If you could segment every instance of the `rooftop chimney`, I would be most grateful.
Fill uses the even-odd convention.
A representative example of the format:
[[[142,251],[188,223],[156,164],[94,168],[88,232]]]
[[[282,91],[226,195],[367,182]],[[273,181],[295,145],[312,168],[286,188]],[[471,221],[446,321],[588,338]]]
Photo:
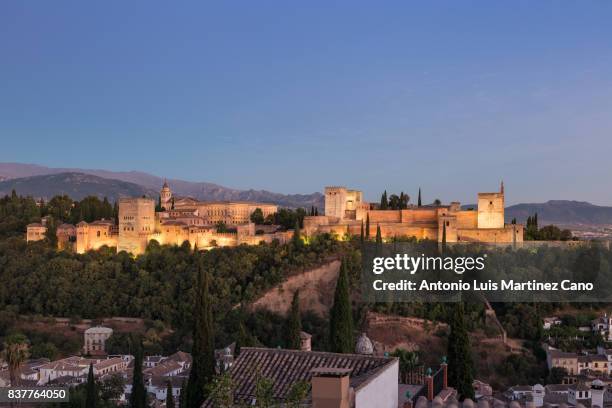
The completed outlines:
[[[312,370],[312,404],[313,408],[349,408],[350,397],[349,392],[349,375],[352,369],[342,368],[332,368],[320,367]]]
[[[308,333],[301,331],[300,334],[300,340],[301,344],[300,349],[302,351],[312,351],[311,340],[312,336]]]

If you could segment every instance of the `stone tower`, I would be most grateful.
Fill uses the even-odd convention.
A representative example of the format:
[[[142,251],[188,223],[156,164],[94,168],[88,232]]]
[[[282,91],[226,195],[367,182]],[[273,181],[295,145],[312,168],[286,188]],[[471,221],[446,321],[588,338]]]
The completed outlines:
[[[167,183],[167,181],[164,181],[163,187],[160,191],[160,195],[161,207],[165,210],[170,210],[171,208],[172,193]]]
[[[155,230],[155,203],[153,199],[145,198],[120,198],[119,203],[119,236],[117,248],[118,252],[123,251],[137,255],[143,253],[148,243],[149,239]]]
[[[505,223],[504,220],[504,186],[502,181],[499,192],[487,193],[478,193],[478,228],[504,228]]]

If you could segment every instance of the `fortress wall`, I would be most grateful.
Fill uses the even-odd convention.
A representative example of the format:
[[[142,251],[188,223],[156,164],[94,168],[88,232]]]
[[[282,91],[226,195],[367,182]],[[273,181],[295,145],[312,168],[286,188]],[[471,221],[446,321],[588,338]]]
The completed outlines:
[[[426,222],[437,222],[438,214],[438,208],[420,208],[413,208],[401,210],[401,222],[405,223]]]
[[[465,211],[459,211],[455,213],[457,220],[457,228],[477,228],[478,224],[478,212],[474,210],[467,210]]]
[[[401,222],[401,210],[372,210],[367,214],[369,214],[370,226],[374,225],[374,227],[377,223],[390,222],[397,222],[397,223]]]
[[[390,239],[394,237],[400,237],[404,236],[409,237],[415,237],[418,239],[437,239],[438,235],[438,229],[437,225],[417,226],[400,223],[390,223],[386,224],[380,224],[381,230],[381,235],[383,239]],[[371,237],[375,237],[376,233],[376,227],[374,227],[370,235]]]
[[[96,237],[95,237],[89,240],[89,246],[86,250],[96,250],[104,246],[113,247],[117,247],[118,236],[116,235],[110,235],[112,236],[100,238]]]
[[[523,228],[519,225],[515,225],[513,226],[509,225],[503,228],[475,229],[477,228],[469,229],[459,229],[457,232],[459,242],[481,242],[488,243],[505,242],[512,243],[515,237],[513,230],[516,230],[516,242],[523,242]]]

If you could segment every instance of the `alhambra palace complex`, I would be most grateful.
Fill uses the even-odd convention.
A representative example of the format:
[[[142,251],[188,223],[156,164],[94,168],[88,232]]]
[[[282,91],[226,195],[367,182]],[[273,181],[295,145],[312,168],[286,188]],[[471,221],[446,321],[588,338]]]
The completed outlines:
[[[369,237],[376,235],[376,230],[379,225],[382,237],[386,239],[403,236],[442,241],[443,229],[446,228],[446,241],[450,243],[469,242],[500,243],[523,242],[523,226],[518,224],[504,224],[504,187],[502,182],[499,192],[479,193],[478,198],[477,210],[462,210],[459,202],[452,202],[448,205],[409,206],[408,208],[399,210],[386,210],[372,209],[372,205],[363,201],[361,191],[349,190],[344,187],[325,187],[325,216],[305,217],[304,224],[305,234],[332,232],[341,236],[345,234],[360,235],[362,224],[369,220]]]
[[[80,253],[106,246],[137,255],[143,253],[149,241],[155,240],[161,244],[180,245],[187,240],[192,247],[203,249],[219,246],[251,245],[275,240],[286,242],[292,237],[293,231],[282,231],[276,226],[265,225],[256,227],[250,220],[251,215],[258,207],[266,217],[277,212],[278,206],[271,204],[248,202],[206,202],[187,197],[175,197],[165,182],[160,192],[161,211],[155,211],[155,201],[150,198],[120,198],[119,203],[119,222],[117,226],[112,220],[100,220],[89,223],[81,221],[78,225],[62,224],[57,228],[58,246],[62,249],[70,248]],[[444,228],[448,243],[469,242],[514,243],[523,241],[523,225],[504,223],[504,190],[502,182],[500,192],[478,193],[478,205],[476,210],[462,210],[459,202],[442,205],[411,206],[400,210],[381,210],[363,200],[361,191],[337,187],[325,187],[325,215],[304,217],[303,233],[308,236],[324,233],[334,233],[341,237],[347,234],[360,235],[362,226],[369,219],[370,236],[374,236],[379,226],[383,239],[404,236],[441,241]],[[45,238],[46,226],[42,223],[28,224],[26,237],[28,241],[36,241]],[[223,223],[236,231],[224,233],[217,232],[217,223]]]

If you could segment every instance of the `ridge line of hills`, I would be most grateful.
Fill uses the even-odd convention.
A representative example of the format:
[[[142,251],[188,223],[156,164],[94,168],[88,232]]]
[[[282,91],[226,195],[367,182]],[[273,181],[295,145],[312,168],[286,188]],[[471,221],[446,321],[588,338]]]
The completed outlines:
[[[64,168],[52,168],[30,164],[12,163],[0,163],[0,197],[9,194],[14,189],[20,194],[48,198],[58,194],[67,194],[74,199],[80,199],[89,195],[108,198],[114,200],[123,196],[157,196],[164,179],[160,177],[139,171],[117,172],[103,170]],[[550,200],[543,203],[522,203],[506,207],[506,222],[516,218],[518,222],[524,223],[527,217],[537,213],[541,225],[551,224],[566,225],[612,225],[612,207],[594,205],[588,202],[572,200]],[[295,208],[300,207],[309,208],[313,206],[324,209],[324,195],[318,192],[307,194],[283,194],[262,190],[238,190],[207,182],[193,182],[175,179],[167,179],[174,193],[180,196],[190,196],[200,200],[221,201],[255,201],[276,204],[283,207]],[[465,208],[476,208],[473,204],[461,206]]]

